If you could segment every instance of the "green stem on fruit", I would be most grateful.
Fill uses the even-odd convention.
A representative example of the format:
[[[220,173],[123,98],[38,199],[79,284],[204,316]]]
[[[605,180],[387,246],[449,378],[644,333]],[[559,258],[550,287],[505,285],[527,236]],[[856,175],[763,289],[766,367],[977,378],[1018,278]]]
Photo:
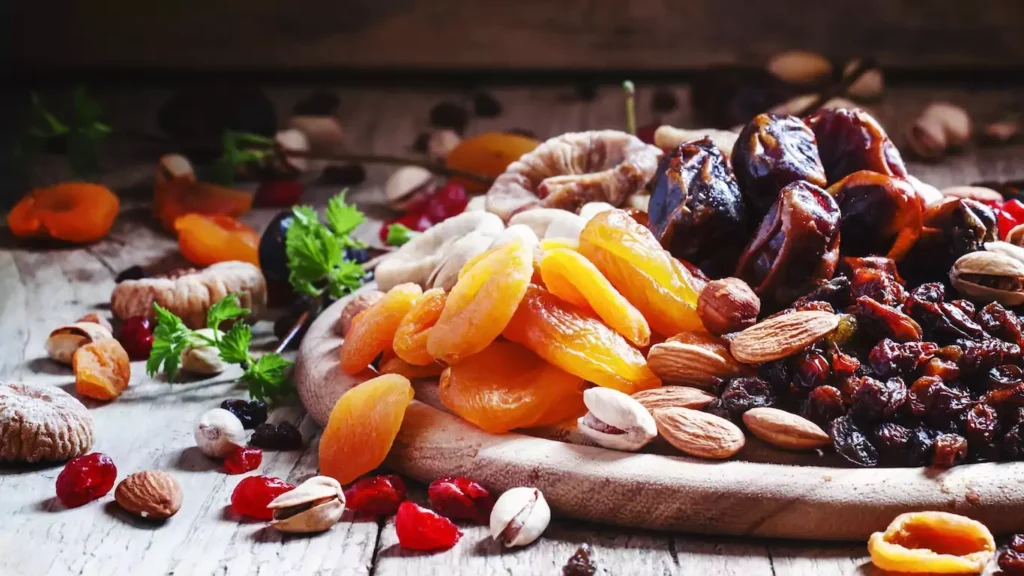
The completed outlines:
[[[629,134],[636,135],[635,93],[635,86],[631,81],[627,80],[623,82],[623,89],[625,90],[626,100],[626,114],[627,130]]]

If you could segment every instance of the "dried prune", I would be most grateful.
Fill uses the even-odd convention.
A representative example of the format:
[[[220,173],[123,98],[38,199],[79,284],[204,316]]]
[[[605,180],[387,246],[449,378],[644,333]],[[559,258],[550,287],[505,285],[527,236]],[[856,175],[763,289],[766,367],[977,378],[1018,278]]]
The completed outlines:
[[[260,424],[255,430],[249,441],[250,445],[256,446],[269,450],[279,450],[283,451],[300,450],[304,447],[303,439],[300,431],[292,423],[284,422],[276,425],[268,423]]]
[[[733,148],[731,158],[739,185],[753,218],[759,219],[768,212],[782,188],[791,183],[803,180],[820,187],[827,186],[824,168],[819,157],[814,134],[798,117],[762,113],[754,117],[741,131]]]
[[[727,160],[708,137],[683,144],[662,158],[658,167],[648,209],[648,226],[660,243],[676,257],[692,262],[712,277],[722,277],[730,273],[743,247],[745,235],[738,232],[746,226],[745,203]]]
[[[828,188],[828,193],[836,199],[842,213],[840,226],[842,239],[840,248],[844,256],[863,256],[875,254],[883,254],[898,262],[905,257],[921,234],[924,209],[924,200],[907,181],[867,170],[862,170],[848,175]]]
[[[907,389],[902,379],[897,377],[882,381],[867,377],[862,377],[853,394],[851,412],[866,422],[871,422],[892,419],[903,406],[907,398]]]
[[[892,307],[882,304],[867,296],[862,296],[857,299],[854,313],[858,320],[859,325],[867,328],[880,337],[890,338],[898,342],[920,341],[922,337],[922,328],[912,318]]]
[[[908,342],[899,344],[885,337],[871,351],[868,358],[869,364],[876,375],[882,378],[889,378],[895,376],[910,376],[920,367],[933,358],[934,354],[938,349],[938,345],[930,342]]]
[[[849,461],[860,466],[869,467],[877,466],[879,459],[878,450],[873,446],[864,432],[849,415],[836,418],[830,426],[830,433],[835,451]]]
[[[815,388],[810,392],[801,410],[801,415],[827,430],[832,421],[843,415],[846,411],[840,391],[834,387],[826,385]]]
[[[946,433],[936,437],[934,443],[934,451],[931,463],[932,466],[937,467],[947,468],[955,466],[961,463],[966,459],[968,451],[968,444],[966,439],[962,435]]]
[[[963,354],[958,363],[962,371],[969,374],[977,374],[985,372],[994,367],[1006,364],[1019,364],[1021,360],[1021,348],[1017,345],[995,339],[987,339],[983,341],[958,340],[957,345],[963,350]]]
[[[777,201],[765,217],[754,236],[739,259],[735,275],[749,283],[761,298],[763,309],[773,310],[783,307],[807,292],[820,281],[831,278],[837,262],[839,246],[839,208],[833,199],[821,188],[806,182],[794,182],[781,189]]]
[[[804,120],[816,136],[820,157],[829,183],[835,183],[848,175],[861,170],[870,170],[881,174],[905,179],[909,176],[900,154],[879,123],[864,110],[838,108],[820,110]]]
[[[828,382],[831,376],[832,369],[828,360],[822,353],[813,350],[797,355],[793,360],[794,369],[792,383],[795,387],[806,390],[811,390]]]
[[[892,275],[879,270],[868,268],[859,268],[853,272],[850,285],[850,294],[853,299],[863,296],[867,296],[885,305],[894,307],[903,304],[906,297],[906,292],[904,288]]]
[[[971,398],[969,394],[952,383],[943,382],[940,378],[931,376],[923,376],[913,383],[907,394],[907,401],[911,414],[918,418],[922,418],[931,425],[940,429],[946,429],[955,428],[960,422],[965,420],[966,414],[971,404]]]
[[[720,416],[723,412],[733,419],[738,419],[747,411],[753,408],[773,406],[778,399],[772,386],[760,378],[752,377],[744,377],[731,380],[725,386],[717,404],[713,402]],[[710,404],[708,411],[712,411]]]
[[[997,302],[992,302],[983,307],[974,318],[983,330],[1005,341],[1019,345],[1024,344],[1024,331],[1020,318],[1014,313],[1007,310]]]

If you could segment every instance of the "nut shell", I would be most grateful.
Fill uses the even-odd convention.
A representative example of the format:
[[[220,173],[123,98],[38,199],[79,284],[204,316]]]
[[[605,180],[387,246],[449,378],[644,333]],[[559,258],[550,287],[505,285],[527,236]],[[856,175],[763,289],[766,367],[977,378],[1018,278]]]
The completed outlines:
[[[63,461],[87,453],[93,444],[94,434],[94,423],[91,415],[81,402],[57,387],[36,384],[0,382],[0,461],[25,462],[52,461]]]
[[[171,475],[161,471],[144,471],[133,474],[122,480],[115,490],[115,499],[120,506],[130,513],[146,519],[159,520],[167,519],[177,513],[182,503],[182,492],[179,484]]]
[[[90,322],[78,322],[54,329],[46,340],[46,347],[49,357],[55,361],[67,365],[71,365],[74,354],[80,347],[95,341],[113,337],[111,331],[98,323]]]
[[[707,330],[717,335],[738,331],[753,325],[756,321],[760,310],[760,300],[747,283],[737,278],[724,278],[709,282],[701,292],[698,301],[698,314]]]

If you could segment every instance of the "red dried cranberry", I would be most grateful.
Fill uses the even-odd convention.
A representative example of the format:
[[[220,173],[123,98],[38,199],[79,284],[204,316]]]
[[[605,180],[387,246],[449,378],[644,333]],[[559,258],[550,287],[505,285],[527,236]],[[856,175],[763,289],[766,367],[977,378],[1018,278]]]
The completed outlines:
[[[141,360],[148,359],[153,343],[152,324],[148,317],[142,316],[134,316],[126,319],[122,324],[118,335],[118,339],[132,360]]]
[[[237,447],[224,461],[224,466],[227,473],[232,474],[240,474],[254,470],[261,464],[263,451],[259,448],[251,447]]]
[[[346,504],[347,508],[364,517],[394,514],[406,496],[406,488],[401,478],[395,475],[384,475],[372,477],[366,477],[357,481],[345,490]]]
[[[468,520],[483,524],[488,522],[495,501],[488,490],[479,484],[465,477],[447,477],[433,481],[428,488],[428,497],[432,506],[439,514],[454,520]]]
[[[422,551],[445,550],[452,548],[459,540],[462,535],[461,531],[448,519],[432,511],[405,500],[399,507],[395,521],[396,532],[400,544],[403,548]]]
[[[468,197],[465,187],[455,181],[450,181],[435,192],[431,201],[438,203],[443,209],[443,216],[442,220],[462,213],[468,204]]]
[[[243,479],[236,487],[231,496],[231,506],[233,511],[240,515],[266,520],[272,519],[272,511],[266,506],[278,496],[295,488],[295,486],[278,478],[266,476],[250,476]]]
[[[300,200],[304,190],[303,184],[295,180],[275,180],[262,183],[258,187],[254,196],[253,207],[278,207],[282,208],[296,205]]]
[[[113,462],[107,455],[100,453],[92,453],[70,460],[58,476],[56,482],[56,494],[60,501],[67,507],[77,507],[99,498],[106,494],[113,488],[117,475],[117,469]]]

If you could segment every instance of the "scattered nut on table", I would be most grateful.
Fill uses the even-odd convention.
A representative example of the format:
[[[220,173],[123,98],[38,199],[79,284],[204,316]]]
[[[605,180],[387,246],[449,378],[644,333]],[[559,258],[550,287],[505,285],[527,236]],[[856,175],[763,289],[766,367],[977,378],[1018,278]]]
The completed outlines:
[[[309,159],[305,157],[291,154],[289,152],[309,153],[311,148],[309,140],[303,131],[293,128],[277,131],[274,138],[275,146],[275,154],[270,157],[269,168],[277,174],[284,176],[293,176],[305,172],[309,169]]]
[[[62,461],[86,454],[93,445],[94,437],[94,422],[90,413],[82,403],[58,387],[40,384],[18,383],[0,381],[0,462],[17,462]]]
[[[657,427],[653,417],[647,409],[635,399],[621,392],[608,388],[596,387],[584,391],[583,398],[589,413],[578,419],[578,430],[587,438],[603,447],[624,451],[636,451],[641,449],[657,436]]]
[[[433,131],[428,140],[427,147],[428,153],[432,159],[443,161],[456,146],[461,142],[461,138],[455,131],[448,129],[441,129]]]
[[[159,471],[145,471],[131,474],[119,483],[115,491],[115,500],[125,510],[144,519],[157,520],[163,520],[169,518],[177,513],[181,506],[183,497],[180,486],[173,476],[165,472]]]
[[[179,178],[183,178],[191,181],[195,181],[195,174],[192,166],[188,159],[179,154],[167,154],[160,157],[156,171],[155,178],[158,185],[163,184],[171,180]]]
[[[498,498],[491,512],[489,525],[492,538],[497,541],[503,542],[506,547],[525,546],[535,541],[546,529],[551,519],[551,510],[540,490],[532,487],[517,487],[507,491]]]
[[[846,89],[846,94],[857,99],[868,100],[872,100],[880,97],[884,90],[884,73],[878,68],[869,68]],[[843,70],[844,76],[852,73],[855,69],[861,65],[861,60],[855,59],[847,63]]]
[[[244,446],[246,441],[244,428],[240,420],[233,413],[221,408],[217,408],[208,411],[201,416],[196,425],[194,432],[194,437],[197,447],[206,455],[213,458],[223,458],[227,456],[238,447]]]
[[[50,334],[45,344],[49,357],[55,361],[67,365],[71,365],[74,352],[84,345],[103,339],[113,337],[111,331],[102,325],[92,322],[78,322],[56,328]]]
[[[724,156],[730,157],[738,136],[738,132],[709,128],[683,129],[662,124],[654,133],[654,144],[663,150],[669,151],[676,148],[681,144],[706,137],[711,140]]]
[[[765,67],[771,74],[780,79],[793,84],[813,84],[823,81],[831,76],[833,72],[833,66],[829,59],[820,54],[806,51],[788,51],[774,55]]]
[[[271,525],[282,532],[297,533],[308,533],[321,532],[331,529],[341,518],[345,509],[345,496],[341,486],[336,479],[323,476],[316,476],[302,483],[294,489],[275,498],[267,507],[273,511],[273,518]]]
[[[960,198],[966,198],[984,203],[989,202],[1003,202],[1003,197],[999,192],[990,188],[979,186],[961,186],[963,185],[944,188],[940,191],[943,196],[948,196]]]
[[[433,186],[433,174],[425,168],[418,166],[404,166],[399,168],[389,176],[384,185],[384,195],[388,205],[397,210],[404,210],[408,203],[421,194],[429,193]]]
[[[946,102],[936,102],[927,106],[908,131],[906,137],[908,144],[915,154],[924,159],[934,159],[940,157],[950,150],[960,148],[971,139],[972,125],[970,118],[964,109]]]
[[[181,368],[188,372],[198,375],[211,375],[220,374],[228,367],[228,363],[221,359],[219,349],[213,345],[203,345],[191,345],[183,350],[181,356]],[[197,335],[213,338],[215,330],[208,328],[196,330]]]

